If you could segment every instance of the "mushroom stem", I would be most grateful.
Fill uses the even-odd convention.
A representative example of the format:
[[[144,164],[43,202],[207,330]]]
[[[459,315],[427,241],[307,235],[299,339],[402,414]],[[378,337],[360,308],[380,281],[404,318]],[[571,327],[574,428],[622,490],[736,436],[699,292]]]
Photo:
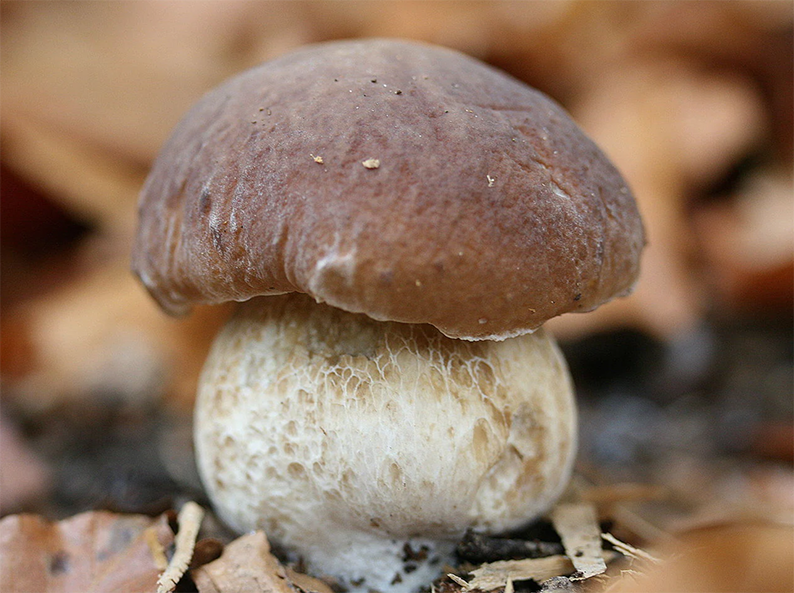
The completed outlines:
[[[259,529],[305,561],[312,572],[333,575],[353,589],[408,592],[428,583],[452,553],[456,541],[469,529],[492,533],[517,527],[547,510],[567,483],[575,451],[575,410],[568,370],[554,342],[542,331],[501,342],[469,342],[447,338],[432,326],[382,322],[319,304],[300,294],[254,299],[241,305],[218,337],[202,374],[196,411],[196,443],[200,474],[221,518],[240,531]]]

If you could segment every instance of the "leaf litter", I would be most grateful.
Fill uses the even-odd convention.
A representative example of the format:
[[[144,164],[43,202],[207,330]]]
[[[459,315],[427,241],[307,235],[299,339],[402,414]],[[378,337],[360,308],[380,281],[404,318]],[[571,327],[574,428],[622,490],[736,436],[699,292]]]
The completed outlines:
[[[155,518],[141,515],[119,515],[105,511],[94,511],[79,514],[66,520],[54,522],[35,515],[12,515],[0,520],[0,589],[5,593],[71,593],[76,592],[111,593],[155,590],[158,576],[163,569],[167,549],[173,542],[174,537],[165,514]]]
[[[283,566],[270,552],[270,545],[263,531],[259,531],[242,536],[228,544],[220,558],[193,571],[192,576],[200,593],[235,593],[241,591],[254,593],[332,593],[330,587],[321,581],[305,575],[297,573]]]

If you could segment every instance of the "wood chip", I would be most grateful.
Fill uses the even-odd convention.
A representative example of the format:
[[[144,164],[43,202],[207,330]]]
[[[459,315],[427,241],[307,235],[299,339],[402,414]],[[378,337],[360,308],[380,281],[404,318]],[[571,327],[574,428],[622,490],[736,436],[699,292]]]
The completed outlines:
[[[197,504],[193,502],[187,502],[183,506],[178,515],[177,519],[179,527],[175,542],[175,552],[167,567],[158,580],[157,593],[170,593],[175,590],[176,586],[190,565],[198,533],[204,513],[203,509]]]
[[[569,578],[564,576],[557,576],[559,577],[554,577],[544,582],[539,593],[581,593],[581,588]]]
[[[647,561],[655,564],[660,562],[660,560],[647,552],[644,551],[619,540],[609,533],[602,533],[601,535],[602,539],[612,544],[615,550],[630,558]]]
[[[574,579],[585,579],[606,572],[606,564],[603,557],[601,541],[601,531],[598,524],[596,510],[594,505],[585,503],[563,503],[557,505],[552,512],[551,517],[554,527],[560,536],[566,553],[579,573]]]
[[[454,582],[462,587],[467,590],[473,587],[466,581],[460,577],[452,573],[447,573],[447,577]]]
[[[332,593],[332,591],[326,583],[318,579],[302,573],[297,572],[289,567],[286,567],[286,573],[289,580],[294,587],[305,593]]]
[[[375,169],[379,168],[380,164],[380,159],[370,158],[362,162],[362,164],[365,168],[370,169]]]
[[[465,589],[479,589],[485,591],[489,591],[507,586],[508,581],[521,581],[531,579],[539,583],[543,582],[554,577],[571,574],[576,570],[570,559],[562,555],[556,555],[543,558],[501,561],[485,564],[470,573],[475,577],[466,584]]]

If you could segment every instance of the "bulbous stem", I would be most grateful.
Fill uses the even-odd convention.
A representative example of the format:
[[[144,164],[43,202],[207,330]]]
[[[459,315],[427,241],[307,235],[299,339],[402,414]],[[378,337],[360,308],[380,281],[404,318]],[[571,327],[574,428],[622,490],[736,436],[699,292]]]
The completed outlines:
[[[519,526],[548,509],[568,481],[575,450],[575,408],[567,369],[555,344],[542,331],[501,342],[468,342],[447,338],[432,327],[382,322],[315,303],[306,297],[292,295],[259,299],[244,303],[217,338],[202,375],[196,410],[196,444],[200,474],[220,516],[236,530],[264,529],[270,538],[304,559],[311,571],[333,575],[354,588],[409,592],[430,581],[451,553],[454,543],[468,529],[494,533]],[[419,553],[422,559],[406,553],[405,544]]]

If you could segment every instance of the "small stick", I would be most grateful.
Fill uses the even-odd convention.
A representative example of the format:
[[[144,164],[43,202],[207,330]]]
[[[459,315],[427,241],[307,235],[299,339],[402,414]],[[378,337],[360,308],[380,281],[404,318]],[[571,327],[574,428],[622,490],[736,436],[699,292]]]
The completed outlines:
[[[194,502],[190,501],[184,504],[179,513],[177,519],[179,527],[175,540],[175,552],[168,565],[158,580],[157,593],[170,593],[174,591],[177,584],[184,574],[188,567],[192,558],[196,540],[204,512],[202,508]]]

